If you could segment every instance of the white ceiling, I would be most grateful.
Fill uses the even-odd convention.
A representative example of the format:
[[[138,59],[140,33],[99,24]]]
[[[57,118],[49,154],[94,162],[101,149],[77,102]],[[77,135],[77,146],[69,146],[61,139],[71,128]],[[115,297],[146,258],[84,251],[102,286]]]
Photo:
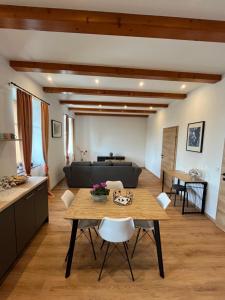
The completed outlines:
[[[60,95],[56,94],[52,94],[56,99],[56,97],[60,100],[76,100],[91,101],[95,101],[114,102],[129,102],[136,103],[134,102],[141,103],[155,103],[155,104],[159,103],[168,104],[172,102],[174,100],[169,99],[165,99],[157,98],[158,99],[150,98],[146,98],[126,97],[119,97],[105,96],[89,95],[77,94],[73,94],[67,93],[69,94],[62,94]],[[177,100],[180,101],[184,101],[182,100]]]
[[[69,87],[92,88],[118,89],[121,90],[146,91],[151,91],[168,92],[185,93],[190,91],[206,84],[194,83],[186,83],[186,89],[181,89],[182,83],[178,82],[171,81],[151,80],[130,79],[122,78],[117,78],[94,76],[84,76],[65,74],[59,74],[31,73],[27,73],[32,79],[38,83],[43,86]],[[49,76],[52,80],[51,82],[47,81]],[[140,87],[139,84],[141,81],[144,85]],[[100,81],[96,84],[95,80]]]
[[[0,29],[0,40],[5,42],[0,43],[0,54],[9,59],[15,59],[54,62],[80,63],[85,64],[92,64],[133,67],[196,72],[207,72],[225,74],[225,43],[216,43],[160,39],[146,38],[93,35],[73,33],[67,33],[45,32],[16,30]]]
[[[90,0],[54,0],[56,1],[48,0],[4,0],[0,0],[0,4],[33,6],[42,7],[49,7],[73,9],[90,10],[97,11],[120,12],[124,13],[157,15],[196,18],[203,18],[210,19],[225,20],[224,0],[154,0]]]
[[[0,43],[0,54],[8,59],[34,61],[70,63],[145,68],[168,70],[225,74],[225,43],[214,43],[146,38],[110,36],[69,33],[45,32],[16,30],[0,29],[0,40],[5,42]],[[79,0],[49,1],[45,0],[33,1],[0,1],[1,4],[40,6],[90,10],[109,11],[131,13],[161,15],[225,20],[225,0],[191,0],[187,1],[177,0],[137,0],[114,0],[110,1],[96,0]],[[89,88],[132,90],[171,92],[179,93],[184,92],[189,92],[203,85],[202,84],[192,83],[186,83],[186,90],[181,90],[182,82],[176,82],[149,80],[144,80],[144,87],[138,87],[141,80],[120,78],[98,77],[99,84],[94,83],[97,77],[55,74],[25,73],[41,86],[59,86]],[[65,99],[115,101],[163,103],[171,103],[173,100],[139,98],[74,95],[52,95],[60,99]],[[54,79],[52,83],[47,81],[48,74]]]

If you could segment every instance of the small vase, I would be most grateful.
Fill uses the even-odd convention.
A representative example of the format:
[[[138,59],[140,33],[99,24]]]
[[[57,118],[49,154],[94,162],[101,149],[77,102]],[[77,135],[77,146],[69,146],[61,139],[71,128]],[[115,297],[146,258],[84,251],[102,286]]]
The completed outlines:
[[[107,200],[107,195],[95,195],[91,194],[93,200],[97,202],[103,202]]]

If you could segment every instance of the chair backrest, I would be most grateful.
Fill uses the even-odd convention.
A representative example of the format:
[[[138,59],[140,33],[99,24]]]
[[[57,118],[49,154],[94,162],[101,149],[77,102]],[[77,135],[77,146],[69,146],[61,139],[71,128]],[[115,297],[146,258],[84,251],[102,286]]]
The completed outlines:
[[[120,181],[106,181],[107,188],[110,189],[123,189],[124,187],[122,182]]]
[[[75,198],[74,194],[69,190],[66,190],[62,196],[61,195],[61,199],[64,203],[66,208],[69,208],[72,202]]]
[[[171,201],[167,194],[163,192],[164,193],[160,193],[157,197],[157,201],[163,209],[167,209],[167,208],[169,205]]]
[[[133,220],[131,217],[117,219],[105,217],[101,222],[99,229],[99,234],[103,240],[114,243],[125,242],[129,240],[135,232],[135,228]]]

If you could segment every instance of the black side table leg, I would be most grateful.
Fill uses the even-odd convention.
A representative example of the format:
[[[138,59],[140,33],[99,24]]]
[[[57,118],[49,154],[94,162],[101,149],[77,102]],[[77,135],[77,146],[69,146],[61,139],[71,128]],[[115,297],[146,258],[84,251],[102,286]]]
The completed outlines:
[[[186,182],[185,184],[185,189],[183,193],[183,197],[182,201],[183,199],[182,204],[182,214],[185,214],[185,210],[184,212],[185,207],[186,193]]]
[[[70,275],[71,268],[73,257],[74,250],[76,238],[77,233],[78,221],[79,220],[73,220],[73,223],[71,232],[71,236],[69,248],[67,262],[65,277],[66,278],[68,278]]]
[[[162,192],[164,192],[164,186],[165,176],[165,172],[163,169],[162,176]]]
[[[163,278],[164,278],[164,273],[163,260],[162,253],[161,242],[160,233],[159,222],[158,220],[154,220],[154,230],[155,234],[154,235],[156,243],[157,251],[158,263],[160,276]]]
[[[202,204],[201,210],[201,214],[204,214],[205,208],[206,199],[207,191],[207,183],[204,183],[203,186],[204,190],[203,188]]]

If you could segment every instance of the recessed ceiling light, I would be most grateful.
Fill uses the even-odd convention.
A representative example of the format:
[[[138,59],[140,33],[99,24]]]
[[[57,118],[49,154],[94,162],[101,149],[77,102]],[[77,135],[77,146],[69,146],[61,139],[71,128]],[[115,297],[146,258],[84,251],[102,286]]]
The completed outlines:
[[[53,80],[51,76],[48,76],[47,79],[49,82],[53,82],[51,81]]]
[[[186,87],[186,84],[182,84],[180,88],[183,89],[187,88]]]
[[[99,84],[99,79],[95,79],[95,83],[98,84]]]
[[[144,83],[142,80],[139,84],[140,88],[141,87],[145,84]]]
[[[65,91],[61,93],[64,93],[62,94],[69,95],[74,94],[71,92],[67,92]]]
[[[148,108],[151,110],[154,108],[151,106]]]
[[[97,106],[100,108],[103,106],[100,104]]]
[[[127,109],[127,105],[124,105],[124,109]]]

